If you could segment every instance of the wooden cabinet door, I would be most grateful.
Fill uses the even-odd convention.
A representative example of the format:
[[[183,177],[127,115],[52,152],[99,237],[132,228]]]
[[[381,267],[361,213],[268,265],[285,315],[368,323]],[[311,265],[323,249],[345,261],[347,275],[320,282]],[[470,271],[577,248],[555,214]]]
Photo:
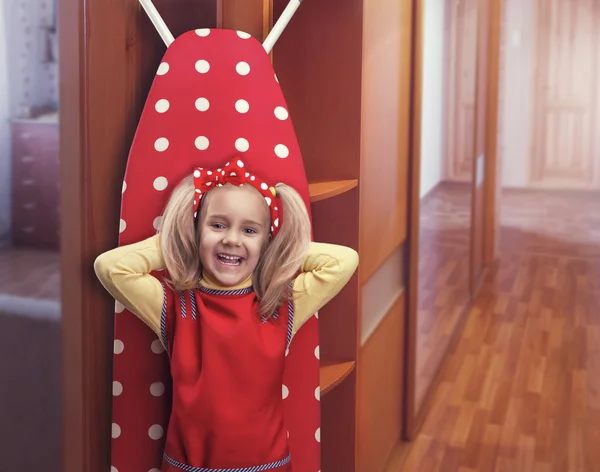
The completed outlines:
[[[540,187],[600,188],[600,140],[598,130],[600,126],[600,90],[598,84],[600,79],[600,2],[596,0],[537,0],[535,13],[537,26],[535,36],[537,45],[534,56],[537,60],[534,83],[533,141],[531,159],[531,184]]]

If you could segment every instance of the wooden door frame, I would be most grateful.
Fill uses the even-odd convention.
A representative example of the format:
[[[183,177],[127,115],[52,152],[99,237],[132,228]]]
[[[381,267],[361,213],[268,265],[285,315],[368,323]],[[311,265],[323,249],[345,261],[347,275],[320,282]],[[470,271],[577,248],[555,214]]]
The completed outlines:
[[[501,51],[503,6],[504,0],[490,0],[490,20],[489,24],[487,90],[485,163],[484,170],[485,175],[484,188],[484,226],[483,249],[483,265],[489,268],[497,262],[500,232],[499,192],[501,187],[501,176],[500,157],[498,153],[499,137],[499,106],[500,84],[500,57]]]
[[[413,0],[412,68],[411,89],[410,147],[409,174],[409,229],[407,245],[407,269],[408,277],[407,316],[404,394],[404,422],[403,439],[407,441],[414,440],[428,413],[436,389],[440,381],[440,374],[458,340],[467,316],[462,316],[451,338],[445,355],[423,400],[419,411],[415,411],[416,356],[419,259],[421,138],[423,62],[424,44],[425,0]],[[490,0],[490,22],[488,48],[488,69],[486,127],[487,134],[484,184],[484,265],[489,266],[496,261],[497,230],[496,191],[499,184],[497,146],[500,33],[502,6],[502,0]],[[447,119],[448,114],[444,112],[443,116]]]

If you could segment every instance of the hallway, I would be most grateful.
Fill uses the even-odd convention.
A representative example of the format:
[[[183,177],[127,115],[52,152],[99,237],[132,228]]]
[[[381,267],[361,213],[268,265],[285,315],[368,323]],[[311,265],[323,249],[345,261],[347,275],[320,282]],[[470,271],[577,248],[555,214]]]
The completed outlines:
[[[600,265],[600,195],[589,193],[504,190],[502,196],[500,264],[488,277],[471,311],[461,337],[443,370],[441,382],[429,407],[430,412],[416,440],[410,447],[402,472],[600,472]]]

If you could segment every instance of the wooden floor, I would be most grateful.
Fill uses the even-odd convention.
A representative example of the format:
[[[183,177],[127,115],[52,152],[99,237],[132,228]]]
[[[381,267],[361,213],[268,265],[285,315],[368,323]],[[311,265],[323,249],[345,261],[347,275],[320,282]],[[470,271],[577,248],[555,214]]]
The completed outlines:
[[[419,280],[418,293],[415,400],[418,409],[436,374],[443,359],[456,326],[464,314],[469,301],[469,253],[471,206],[471,194],[469,185],[440,183],[421,201],[419,240]]]
[[[58,251],[51,251],[8,247],[0,249],[0,295],[4,295],[29,298],[41,300],[60,301],[60,255]]]
[[[401,472],[600,472],[600,199],[599,195],[550,192],[527,192],[505,191],[502,196],[502,220],[501,257],[498,267],[490,273],[469,315],[464,331],[445,368],[428,416],[419,435],[409,447],[404,465],[391,470]]]

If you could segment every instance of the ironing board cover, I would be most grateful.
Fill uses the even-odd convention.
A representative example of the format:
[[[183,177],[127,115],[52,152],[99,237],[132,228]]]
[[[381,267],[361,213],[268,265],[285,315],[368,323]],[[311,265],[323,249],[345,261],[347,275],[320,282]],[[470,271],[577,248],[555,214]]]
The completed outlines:
[[[241,155],[249,168],[269,182],[284,182],[294,187],[302,196],[310,213],[308,186],[299,147],[283,95],[268,56],[259,42],[246,33],[219,29],[203,29],[187,32],[176,39],[167,50],[159,66],[141,116],[130,152],[123,184],[119,244],[124,245],[136,242],[155,234],[163,208],[172,189],[185,176],[190,174],[193,166],[218,167],[234,156]],[[117,303],[115,308],[111,472],[159,472],[170,410],[170,378],[167,357],[156,335],[138,319]],[[288,351],[282,389],[293,472],[318,472],[320,468],[320,437],[318,320],[313,316],[296,335]],[[155,276],[161,278],[165,274],[157,272]]]

